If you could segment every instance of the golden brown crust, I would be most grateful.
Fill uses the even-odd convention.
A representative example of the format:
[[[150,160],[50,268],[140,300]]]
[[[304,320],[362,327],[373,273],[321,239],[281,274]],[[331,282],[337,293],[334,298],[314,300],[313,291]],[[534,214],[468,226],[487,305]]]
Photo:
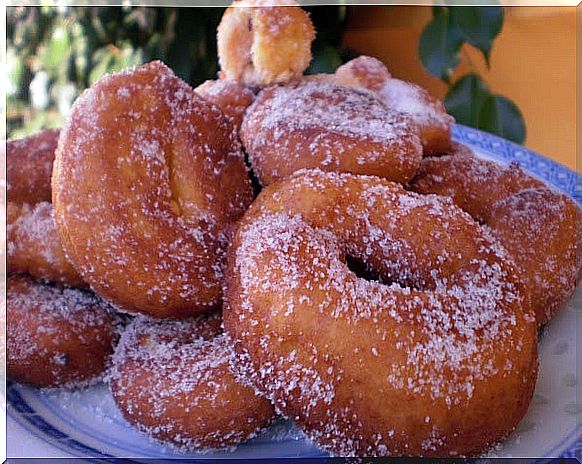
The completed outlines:
[[[219,60],[222,72],[226,78],[235,80],[251,87],[262,87],[277,83],[284,83],[300,77],[311,61],[311,44],[315,37],[315,31],[308,15],[295,1],[251,0],[243,0],[235,2],[226,10],[218,27],[217,42]]]
[[[539,324],[542,325],[550,321],[557,311],[572,294],[580,277],[582,266],[582,240],[582,215],[579,209],[569,197],[561,193],[545,188],[521,191],[497,203],[488,218],[487,224],[495,235],[513,257],[517,267],[521,272]]]
[[[7,208],[7,258],[8,272],[15,273],[27,273],[41,280],[53,282],[74,287],[82,287],[86,286],[81,277],[76,271],[65,256],[56,228],[52,205],[44,201],[35,205],[8,203]]]
[[[478,221],[483,222],[499,199],[508,197],[522,190],[540,188],[545,187],[542,182],[526,174],[518,164],[511,164],[506,169],[497,163],[477,158],[469,148],[461,144],[455,144],[446,156],[424,158],[416,178],[411,183],[413,190],[423,193],[433,193],[445,196],[451,197],[454,202]]]
[[[223,322],[250,380],[319,445],[341,456],[413,456],[442,457],[475,455],[513,430],[525,413],[533,393],[537,370],[537,327],[509,258],[494,239],[465,213],[442,197],[406,193],[400,186],[378,178],[317,171],[303,171],[265,188],[244,216],[229,251]],[[356,258],[380,275],[385,284],[360,278],[349,269],[347,256]]]
[[[336,71],[334,77],[335,82],[339,84],[357,88],[365,88],[375,93],[378,97],[388,108],[405,113],[409,116],[418,131],[426,155],[446,152],[450,148],[451,138],[451,131],[454,120],[446,111],[441,101],[431,96],[424,88],[412,83],[393,78],[383,63],[375,58],[368,56],[360,56],[339,67]]]
[[[249,89],[240,84],[239,82],[227,79],[219,79],[217,80],[208,80],[203,83],[194,89],[202,98],[218,106],[223,112],[226,115],[233,119],[236,129],[240,129],[245,111],[252,103],[254,99],[254,93]]]
[[[33,204],[44,201],[51,202],[51,179],[53,163],[60,130],[50,129],[28,137],[17,140],[8,140],[6,144],[6,161],[7,193],[8,201],[16,203],[26,203]]]
[[[374,92],[379,92],[392,77],[385,65],[379,60],[375,58],[367,56],[361,56],[348,62],[337,68],[334,75],[335,80],[342,85],[352,86],[358,88],[365,88]]]
[[[118,336],[118,319],[106,304],[92,294],[76,289],[62,289],[38,283],[26,276],[8,276],[7,307],[7,374],[11,379],[40,387],[79,387],[100,379],[109,363],[113,348]]]
[[[104,298],[126,311],[144,313],[156,317],[184,317],[219,306],[221,296],[221,283],[227,230],[242,214],[252,200],[252,193],[240,146],[232,122],[216,107],[206,102],[160,61],[103,78],[77,99],[60,139],[53,177],[53,202],[58,231],[66,254],[84,279]]]
[[[568,196],[550,189],[540,181],[526,174],[518,164],[502,166],[494,162],[478,158],[466,147],[458,144],[450,155],[423,160],[419,173],[412,183],[412,190],[422,193],[434,193],[451,197],[455,203],[479,221],[489,227],[513,258],[524,282],[539,324],[546,324],[572,293],[580,276],[582,265],[581,244],[582,212]]]
[[[54,159],[60,131],[51,129],[20,140],[7,141],[7,190],[8,194],[7,217],[7,250],[8,272],[29,274],[35,278],[75,287],[85,287],[84,282],[66,258],[56,230],[51,202],[51,178]]]
[[[368,92],[318,81],[304,81],[295,85],[287,86],[273,86],[262,91],[247,111],[241,127],[240,135],[253,168],[262,184],[267,185],[276,180],[286,177],[303,168],[318,168],[323,170],[375,175],[399,182],[408,182],[416,172],[422,156],[422,148],[408,118],[400,113],[388,110],[378,99]]]
[[[226,337],[220,327],[222,319],[218,314],[180,321],[156,321],[137,317],[123,334],[114,357],[114,365],[109,380],[112,392],[118,406],[126,419],[140,430],[157,439],[190,451],[205,451],[233,446],[246,440],[267,426],[275,416],[270,401],[256,395],[253,389],[240,383],[230,369],[230,364],[234,359],[234,354]]]

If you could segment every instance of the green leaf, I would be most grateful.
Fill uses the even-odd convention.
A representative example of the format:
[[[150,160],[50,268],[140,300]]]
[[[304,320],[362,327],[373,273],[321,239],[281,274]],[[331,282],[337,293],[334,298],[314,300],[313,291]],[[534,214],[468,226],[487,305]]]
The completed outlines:
[[[45,52],[42,57],[42,62],[45,69],[53,76],[66,70],[71,53],[71,42],[69,33],[66,27],[63,25],[55,28],[50,38]]]
[[[453,7],[449,8],[451,22],[457,27],[465,41],[477,48],[482,52],[488,67],[490,62],[490,55],[493,42],[501,30],[504,16],[504,9],[500,6],[488,6],[484,7]]]
[[[110,67],[114,61],[114,57],[112,53],[105,47],[97,50],[94,55],[93,60],[95,62],[95,66],[91,70],[88,78],[90,86],[91,85],[98,80],[105,74],[107,73]]]
[[[449,83],[452,72],[459,62],[459,53],[463,40],[456,26],[452,23],[447,9],[435,7],[432,20],[427,25],[420,36],[419,45],[419,56],[424,67],[433,75]]]
[[[144,60],[143,55],[143,50],[140,48],[135,48],[128,42],[121,43],[120,52],[115,56],[115,60],[108,70],[109,73],[118,72],[126,68],[143,64]]]
[[[117,72],[129,67],[139,65],[144,62],[144,56],[143,49],[139,48],[134,48],[128,40],[121,43],[119,48],[115,47],[102,47],[95,52],[93,58],[94,66],[89,74],[89,79],[90,85],[98,80],[105,74],[109,74]]]
[[[89,41],[88,41],[85,29],[81,22],[77,22],[71,27],[72,43],[72,48],[74,68],[75,73],[74,74],[78,85],[83,86],[85,83],[85,77],[87,73],[89,64]]]
[[[518,143],[524,143],[526,130],[522,114],[516,105],[505,97],[491,93],[486,83],[477,74],[468,74],[459,79],[450,89],[446,95],[444,103],[447,110],[459,123],[475,127],[500,136]]]
[[[483,102],[479,116],[478,128],[500,136],[517,143],[523,143],[526,135],[526,130],[523,117],[519,109],[512,101],[501,95],[490,95]]]
[[[491,94],[486,83],[476,74],[469,74],[464,76],[460,79],[450,88],[445,97],[444,103],[447,110],[459,123],[474,127],[478,127],[479,117],[483,103]]]

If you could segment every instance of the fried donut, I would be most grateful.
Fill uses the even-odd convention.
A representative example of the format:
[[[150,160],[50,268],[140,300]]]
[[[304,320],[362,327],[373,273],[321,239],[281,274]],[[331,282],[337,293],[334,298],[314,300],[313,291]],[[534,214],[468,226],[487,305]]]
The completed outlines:
[[[208,80],[203,83],[194,89],[201,97],[216,105],[222,110],[224,114],[232,118],[237,129],[241,126],[244,114],[246,110],[252,103],[254,99],[254,93],[249,89],[240,84],[239,82],[227,79],[221,79],[217,80]]]
[[[120,320],[105,303],[92,294],[78,289],[67,288],[63,289],[38,283],[25,276],[9,275],[8,280],[7,303],[7,375],[14,380],[39,387],[80,387],[100,380],[109,364],[114,345],[118,337]]]
[[[448,114],[441,101],[431,96],[424,88],[412,83],[393,78],[383,63],[377,59],[369,56],[360,56],[339,67],[336,71],[335,78],[337,83],[357,88],[365,88],[375,93],[390,109],[402,112],[410,116],[419,133],[425,154],[433,154],[446,152],[450,148],[451,136],[451,129],[455,119]]]
[[[65,252],[84,280],[103,297],[125,311],[145,313],[155,317],[183,317],[215,307],[220,303],[225,248],[230,227],[240,217],[252,200],[252,191],[234,125],[217,107],[205,101],[161,62],[151,63],[103,78],[77,98],[60,139],[53,176],[53,202],[57,227]]]
[[[550,189],[542,182],[526,174],[517,163],[503,166],[491,161],[478,158],[466,147],[457,145],[452,155],[424,159],[418,175],[412,183],[411,188],[418,193],[434,193],[451,197],[454,202],[481,223],[486,225],[512,256],[523,281],[540,325],[547,323],[574,290],[582,269],[582,242],[580,234],[582,227],[582,214],[574,202],[568,196]]]
[[[243,372],[283,413],[298,424],[312,441],[340,456],[473,456],[509,433],[526,412],[535,385],[537,369],[537,326],[510,261],[501,246],[467,214],[455,206],[449,199],[406,192],[400,185],[373,177],[315,171],[304,171],[264,189],[243,218],[230,248],[225,294],[224,325],[239,355]],[[365,279],[352,272],[351,261],[378,275],[377,281]]]
[[[115,401],[126,419],[140,430],[160,441],[166,442],[188,451],[205,451],[233,446],[250,438],[269,424],[274,416],[273,408],[267,399],[257,396],[253,389],[238,382],[228,366],[233,361],[234,353],[220,327],[222,320],[218,314],[178,321],[160,321],[138,316],[123,334],[114,356],[113,370],[108,378]]]
[[[283,178],[303,168],[319,168],[323,170],[375,175],[403,183],[411,179],[420,164],[422,148],[408,118],[400,113],[389,110],[376,98],[368,92],[316,81],[304,81],[292,86],[273,86],[262,91],[247,111],[241,127],[240,135],[252,166],[262,184],[267,185],[277,179]]]
[[[27,273],[36,278],[75,287],[81,287],[85,285],[80,276],[72,266],[64,254],[55,224],[52,204],[42,201],[32,206],[28,204],[18,204],[9,202],[7,208],[7,257],[8,271],[16,273]]]
[[[51,202],[51,178],[53,163],[59,135],[59,130],[49,129],[32,136],[17,140],[9,140],[6,144],[6,168],[8,201],[16,203],[26,203],[33,204],[44,201]]]
[[[236,80],[249,87],[263,87],[271,84],[288,82],[301,76],[311,61],[311,44],[315,37],[315,31],[308,14],[293,0],[276,1],[272,0],[241,0],[233,3],[225,12],[218,27],[217,38],[218,57],[222,73],[226,78]]]

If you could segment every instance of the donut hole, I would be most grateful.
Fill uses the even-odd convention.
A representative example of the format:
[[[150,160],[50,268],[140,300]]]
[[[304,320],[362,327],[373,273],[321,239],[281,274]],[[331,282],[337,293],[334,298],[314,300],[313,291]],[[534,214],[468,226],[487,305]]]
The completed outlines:
[[[389,272],[385,270],[381,271],[373,264],[366,261],[352,254],[347,254],[344,259],[345,263],[350,271],[355,274],[358,278],[388,286],[396,284],[402,287],[417,290],[434,289],[433,285],[408,272]]]
[[[345,258],[345,262],[351,272],[352,272],[359,278],[369,281],[377,282],[386,285],[390,285],[394,282],[390,279],[386,278],[374,269],[370,264],[365,262],[359,258],[348,254]]]

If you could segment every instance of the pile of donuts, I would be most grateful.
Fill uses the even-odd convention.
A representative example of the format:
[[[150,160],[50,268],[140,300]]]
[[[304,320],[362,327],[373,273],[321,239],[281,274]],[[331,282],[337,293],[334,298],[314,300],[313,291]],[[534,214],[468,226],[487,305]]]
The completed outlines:
[[[290,419],[319,447],[339,456],[472,456],[481,454],[512,432],[529,407],[538,370],[538,328],[549,322],[573,291],[581,272],[580,240],[581,212],[571,199],[524,172],[517,164],[505,166],[477,157],[470,149],[451,140],[452,116],[420,86],[394,78],[379,60],[364,55],[340,66],[334,74],[305,75],[315,31],[308,15],[292,1],[242,0],[228,7],[217,30],[220,76],[193,89],[158,61],[101,78],[76,100],[65,127],[7,143],[7,252],[8,256],[7,329],[8,376],[16,381],[48,388],[80,388],[105,380],[125,420],[150,437],[186,452],[231,448],[260,433],[278,416]]]

